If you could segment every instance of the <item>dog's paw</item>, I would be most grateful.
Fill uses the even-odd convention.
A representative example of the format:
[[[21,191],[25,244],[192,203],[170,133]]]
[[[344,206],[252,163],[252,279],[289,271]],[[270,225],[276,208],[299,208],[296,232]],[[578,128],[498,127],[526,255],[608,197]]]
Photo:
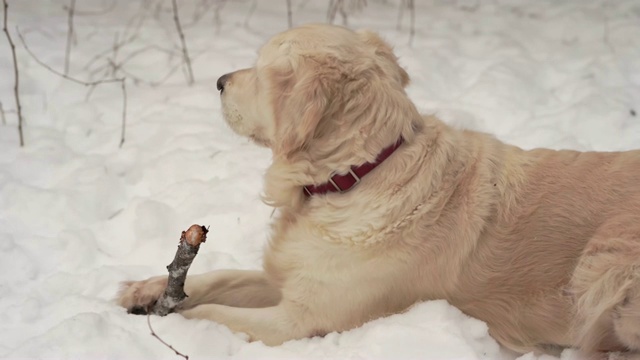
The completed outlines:
[[[127,309],[128,313],[137,314],[146,314],[148,308],[156,302],[162,294],[167,286],[168,280],[168,276],[157,276],[141,281],[126,281],[121,284],[121,288],[116,297],[117,304]]]

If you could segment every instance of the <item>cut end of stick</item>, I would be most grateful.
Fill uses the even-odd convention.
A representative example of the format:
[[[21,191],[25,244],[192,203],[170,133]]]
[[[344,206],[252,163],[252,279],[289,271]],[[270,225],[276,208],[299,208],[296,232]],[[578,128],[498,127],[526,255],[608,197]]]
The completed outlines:
[[[182,232],[181,238],[181,242],[184,241],[191,246],[197,247],[202,243],[206,242],[206,236],[209,230],[203,226],[194,224],[187,230]]]

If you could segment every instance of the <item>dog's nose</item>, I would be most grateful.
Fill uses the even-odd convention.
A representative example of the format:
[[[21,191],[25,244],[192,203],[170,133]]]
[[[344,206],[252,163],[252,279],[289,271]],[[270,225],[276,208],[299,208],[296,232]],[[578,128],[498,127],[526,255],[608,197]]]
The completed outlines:
[[[228,80],[229,76],[229,74],[223,74],[217,81],[217,89],[222,92],[224,89]]]

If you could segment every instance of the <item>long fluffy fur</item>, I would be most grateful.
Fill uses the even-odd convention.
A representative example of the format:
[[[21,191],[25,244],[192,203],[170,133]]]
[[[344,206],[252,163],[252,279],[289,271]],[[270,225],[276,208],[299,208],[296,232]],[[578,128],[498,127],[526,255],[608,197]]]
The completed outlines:
[[[470,315],[487,322],[492,335],[506,347],[521,352],[536,350],[546,352],[574,346],[589,354],[622,350],[631,357],[640,349],[640,286],[638,270],[640,263],[640,151],[609,153],[518,149],[485,134],[451,128],[433,116],[421,116],[403,89],[410,79],[387,44],[374,33],[324,25],[309,25],[274,36],[261,50],[256,66],[230,74],[221,96],[226,121],[237,132],[273,149],[273,161],[265,176],[264,201],[279,209],[264,256],[264,272],[213,272],[187,278],[186,290],[191,296],[180,312],[186,317],[212,319],[269,344],[356,327],[373,318],[403,311],[417,301],[443,298]],[[402,136],[406,143],[350,192],[305,198],[302,185],[325,182],[334,171],[345,173],[349,167],[373,160],[381,150]],[[128,284],[119,296],[119,303],[128,308],[150,301],[161,287],[157,278]]]

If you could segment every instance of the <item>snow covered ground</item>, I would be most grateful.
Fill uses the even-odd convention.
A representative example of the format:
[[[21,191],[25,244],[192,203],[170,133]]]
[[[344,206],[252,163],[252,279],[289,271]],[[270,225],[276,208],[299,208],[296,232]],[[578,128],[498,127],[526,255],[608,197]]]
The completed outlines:
[[[287,28],[285,1],[231,1],[220,10],[199,8],[201,1],[178,1],[197,83],[189,88],[183,75],[169,1],[134,1],[78,0],[75,19],[76,43],[72,48],[70,74],[81,79],[100,78],[111,62],[121,65],[116,74],[128,76],[127,142],[118,149],[122,100],[119,84],[100,85],[87,97],[88,89],[47,72],[27,54],[17,39],[15,25],[24,34],[33,53],[56,69],[63,70],[67,23],[64,0],[10,0],[10,28],[18,45],[26,147],[19,148],[15,113],[6,113],[7,125],[0,124],[0,356],[5,358],[142,359],[178,358],[149,335],[145,317],[128,315],[111,302],[120,281],[161,274],[173,255],[180,232],[194,222],[209,225],[213,231],[191,269],[193,273],[222,268],[259,268],[271,209],[260,202],[261,176],[270,160],[270,153],[233,134],[222,121],[215,83],[219,75],[253,63],[257,48],[271,35]],[[416,37],[409,47],[408,13],[400,30],[396,29],[397,1],[369,1],[369,7],[349,18],[349,26],[375,28],[393,45],[413,80],[408,92],[422,111],[436,113],[452,125],[494,133],[499,138],[525,148],[544,147],[589,150],[624,150],[640,146],[640,2],[633,0],[599,1],[569,0],[417,0]],[[380,319],[346,333],[290,342],[275,348],[248,342],[219,324],[186,320],[177,315],[152,319],[157,334],[193,359],[234,358],[261,358],[516,359],[488,336],[486,324],[468,317],[440,300],[418,305],[405,314]],[[14,109],[12,63],[4,37],[0,39],[0,99],[5,109]],[[293,24],[326,20],[326,1],[293,1]],[[564,351],[562,360],[576,359],[574,351]],[[533,353],[520,358],[533,360]]]

